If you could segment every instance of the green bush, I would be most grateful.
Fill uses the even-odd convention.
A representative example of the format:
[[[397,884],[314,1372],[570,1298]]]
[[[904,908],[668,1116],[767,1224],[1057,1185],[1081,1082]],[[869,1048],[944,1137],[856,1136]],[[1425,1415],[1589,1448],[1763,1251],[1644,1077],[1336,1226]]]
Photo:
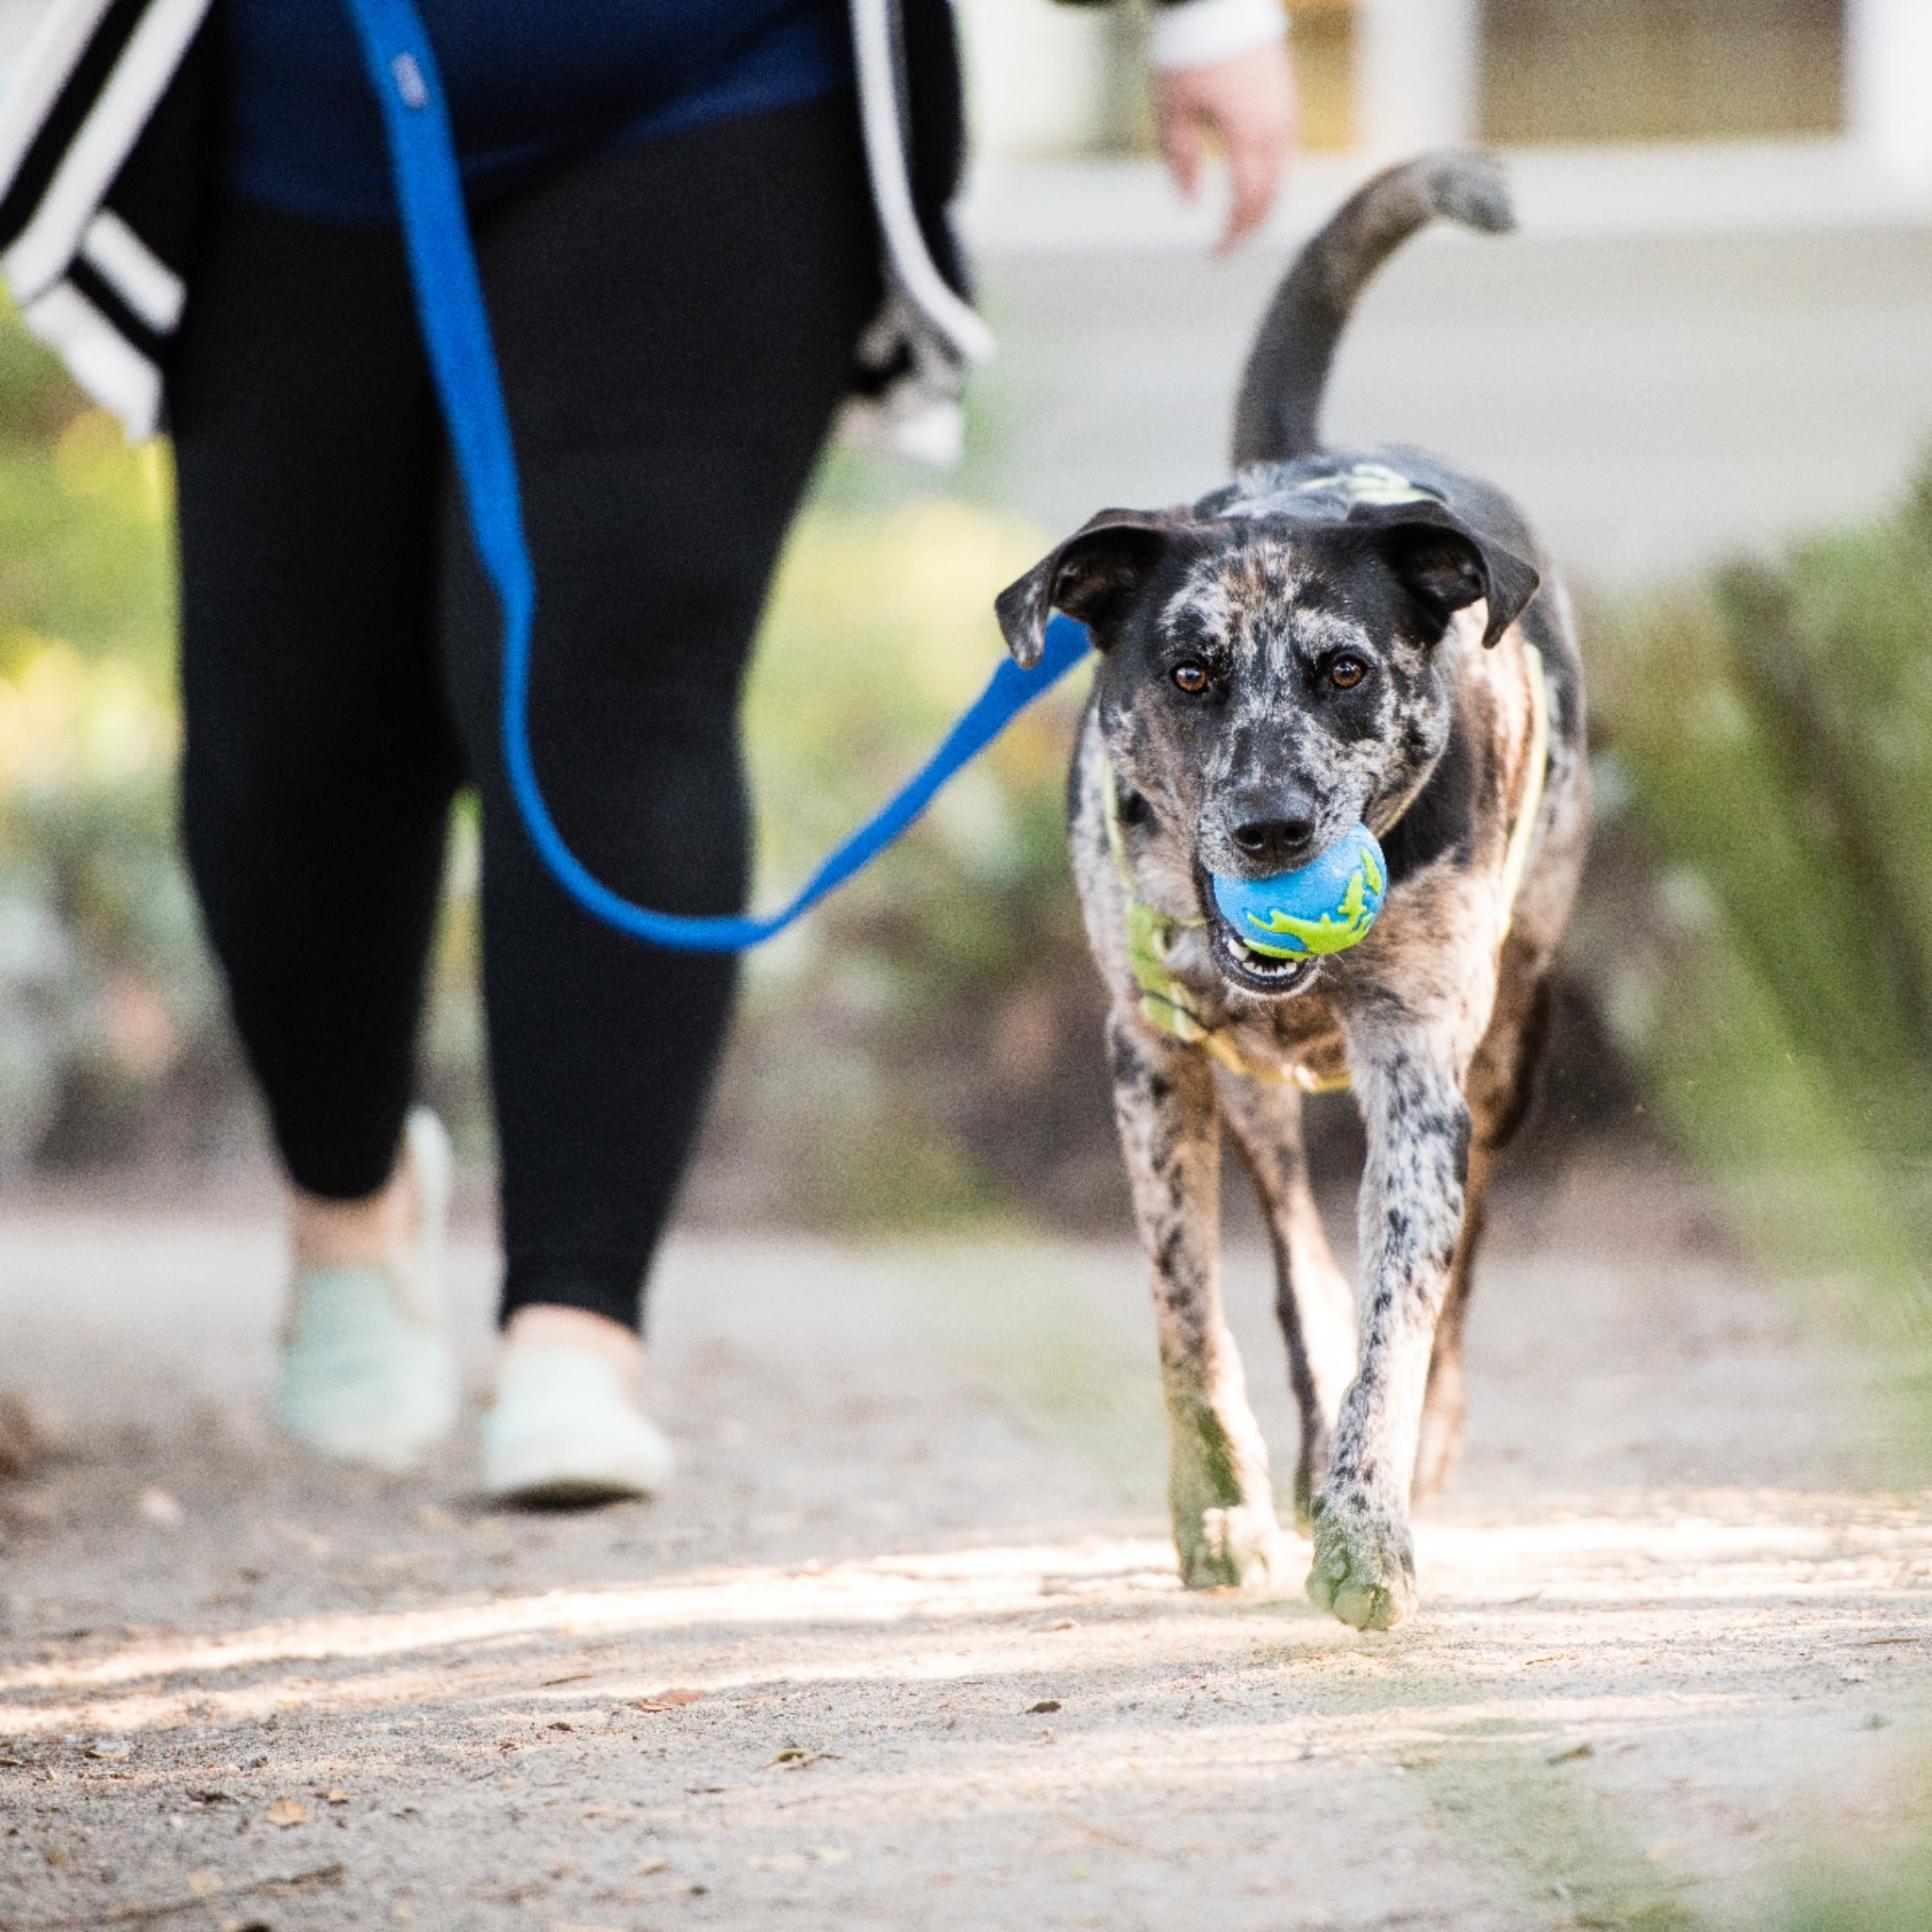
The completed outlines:
[[[129,450],[110,418],[86,408],[53,363],[14,327],[0,329],[0,1172],[84,1138],[116,1147],[213,1030],[216,1004],[180,870],[171,857],[172,777],[177,736],[172,691],[172,579],[167,549],[168,474],[161,449]]]
[[[884,858],[785,939],[751,958],[745,1015],[716,1131],[744,1167],[774,1178],[772,1208],[850,1227],[923,1225],[1031,1206],[1082,1223],[1115,1207],[1109,1118],[1100,1067],[1097,980],[1087,959],[1063,846],[1064,774],[1079,676],[1025,717],[942,793],[926,818]],[[885,510],[839,505],[836,495],[802,520],[778,577],[748,699],[747,723],[760,818],[760,901],[770,903],[924,756],[999,659],[991,596],[1046,548],[1043,534],[1021,521],[941,498]]]
[[[1775,562],[1734,564],[1699,590],[1610,613],[1594,626],[1594,688],[1609,806],[1624,802],[1658,865],[1613,908],[1592,908],[1589,958],[1614,1030],[1643,1070],[1655,1107],[1730,1196],[1742,1232],[1769,1264],[1844,1291],[1843,1307],[1878,1315],[1892,1334],[1924,1331],[1932,1245],[1932,472],[1894,516],[1802,544]]]

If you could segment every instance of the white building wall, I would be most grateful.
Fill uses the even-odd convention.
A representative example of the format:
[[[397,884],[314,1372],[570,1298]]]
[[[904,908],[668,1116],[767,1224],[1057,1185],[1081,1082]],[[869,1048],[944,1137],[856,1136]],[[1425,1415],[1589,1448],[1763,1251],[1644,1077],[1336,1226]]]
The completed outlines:
[[[1050,0],[958,0],[957,9],[966,77],[968,112],[974,155],[998,162],[1074,156],[1093,149],[1103,139],[1110,92],[1113,26],[1103,8],[1057,6]]]
[[[1479,127],[1480,0],[1356,0],[1356,140],[1368,158],[1388,158],[1432,146],[1467,144],[1476,139]]]
[[[1917,185],[1932,185],[1932,0],[1846,0],[1846,123],[1849,138],[1889,172]]]

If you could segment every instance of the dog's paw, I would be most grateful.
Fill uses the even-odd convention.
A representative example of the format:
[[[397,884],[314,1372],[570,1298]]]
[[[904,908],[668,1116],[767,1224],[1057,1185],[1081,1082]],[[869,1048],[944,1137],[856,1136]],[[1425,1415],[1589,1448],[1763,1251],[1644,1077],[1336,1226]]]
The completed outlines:
[[[1314,1603],[1357,1629],[1388,1629],[1412,1613],[1417,1602],[1412,1541],[1406,1522],[1347,1498],[1325,1495],[1317,1499],[1314,1528],[1314,1561],[1307,1580],[1307,1594]]]
[[[1282,1531],[1271,1507],[1247,1505],[1202,1509],[1197,1524],[1185,1526],[1177,1541],[1183,1582],[1191,1590],[1233,1587],[1261,1591],[1290,1589],[1298,1548]]]

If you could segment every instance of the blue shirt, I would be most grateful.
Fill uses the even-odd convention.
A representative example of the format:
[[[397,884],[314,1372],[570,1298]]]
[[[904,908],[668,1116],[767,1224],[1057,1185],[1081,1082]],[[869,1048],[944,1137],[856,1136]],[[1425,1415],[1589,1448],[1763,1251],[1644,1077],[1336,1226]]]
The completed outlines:
[[[480,199],[508,191],[553,158],[731,116],[820,97],[851,83],[849,31],[841,0],[417,0],[447,93],[465,185]],[[340,0],[230,0],[226,8],[225,180],[241,198],[282,211],[322,219],[377,221],[394,218],[381,121],[346,11]]]

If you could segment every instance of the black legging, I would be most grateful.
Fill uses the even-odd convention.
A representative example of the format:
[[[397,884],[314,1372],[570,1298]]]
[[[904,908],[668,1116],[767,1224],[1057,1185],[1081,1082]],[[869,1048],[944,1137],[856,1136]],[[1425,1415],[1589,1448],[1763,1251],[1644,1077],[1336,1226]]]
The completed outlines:
[[[502,1174],[506,1314],[533,1301],[578,1306],[629,1323],[697,1128],[735,986],[729,958],[658,952],[609,932],[575,908],[540,866],[507,797],[496,730],[498,615],[460,518],[394,230],[305,220],[226,204],[208,242],[171,384],[181,566],[185,840],[242,1041],[290,1175],[305,1191],[343,1200],[374,1192],[391,1174],[412,1086],[414,1046],[453,791],[467,778],[482,802],[484,985]],[[703,126],[580,161],[476,218],[476,246],[522,471],[525,512],[539,579],[532,720],[537,764],[561,831],[598,875],[647,904],[695,913],[739,909],[746,886],[747,817],[735,732],[739,689],[770,573],[878,289],[877,247],[849,94]]]

